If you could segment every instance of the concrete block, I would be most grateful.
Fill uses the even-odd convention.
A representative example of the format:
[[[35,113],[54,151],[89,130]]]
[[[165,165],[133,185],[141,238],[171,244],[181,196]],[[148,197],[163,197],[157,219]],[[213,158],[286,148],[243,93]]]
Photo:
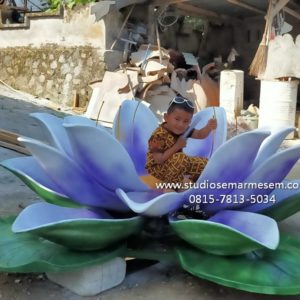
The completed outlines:
[[[244,72],[240,70],[225,70],[221,72],[220,87],[220,106],[224,108],[227,114],[231,114],[238,115],[243,108],[243,102],[244,98],[243,94],[244,90]]]
[[[69,272],[50,273],[46,273],[48,279],[68,289],[78,295],[83,296],[93,296],[98,294],[103,291],[107,290],[120,284],[124,280],[126,271],[126,261],[122,258],[118,257],[111,260],[100,265],[93,266],[78,270]]]

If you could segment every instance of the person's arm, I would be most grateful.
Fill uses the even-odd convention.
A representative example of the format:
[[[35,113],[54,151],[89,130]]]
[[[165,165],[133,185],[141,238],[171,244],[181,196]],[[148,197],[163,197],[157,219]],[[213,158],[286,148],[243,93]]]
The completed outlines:
[[[201,129],[194,129],[192,135],[189,137],[196,139],[203,139],[207,137],[210,133],[212,131],[217,128],[217,123],[216,119],[210,119],[207,124],[206,126],[205,126]]]
[[[159,152],[153,153],[152,152],[153,158],[157,164],[161,164],[163,163],[174,154],[186,146],[186,139],[182,137],[179,137],[175,144],[170,148],[163,152]]]

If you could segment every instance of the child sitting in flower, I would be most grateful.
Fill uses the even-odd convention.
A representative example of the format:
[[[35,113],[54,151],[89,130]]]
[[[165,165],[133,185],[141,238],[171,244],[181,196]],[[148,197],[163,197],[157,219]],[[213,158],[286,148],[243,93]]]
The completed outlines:
[[[186,139],[182,136],[188,129],[192,119],[194,111],[194,106],[192,102],[180,96],[176,96],[170,103],[167,111],[164,115],[164,122],[153,132],[148,142],[149,146],[147,157],[146,168],[151,175],[164,182],[168,182],[172,183],[183,182],[185,177],[188,176],[191,181],[195,182],[207,164],[208,159],[201,157],[191,157],[182,152],[182,150],[186,145]],[[194,129],[188,134],[187,138],[204,139],[217,127],[217,123],[215,119],[210,119],[206,125],[201,129]]]

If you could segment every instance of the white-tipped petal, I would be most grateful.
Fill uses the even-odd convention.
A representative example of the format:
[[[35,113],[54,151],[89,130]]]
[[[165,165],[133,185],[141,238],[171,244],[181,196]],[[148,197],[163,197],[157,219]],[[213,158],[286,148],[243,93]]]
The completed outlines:
[[[143,175],[147,173],[145,169],[146,159],[146,155],[148,148],[148,141],[152,133],[158,125],[158,120],[151,111],[141,101],[129,100],[125,100],[122,104],[114,120],[113,129],[113,135],[125,148],[129,154],[139,175]]]
[[[134,166],[130,157],[122,145],[111,135],[107,132],[90,126],[81,125],[65,124],[68,135],[72,144],[75,160],[90,177],[109,189],[114,190],[119,187],[128,190],[145,191],[150,189],[143,183],[138,176]]]

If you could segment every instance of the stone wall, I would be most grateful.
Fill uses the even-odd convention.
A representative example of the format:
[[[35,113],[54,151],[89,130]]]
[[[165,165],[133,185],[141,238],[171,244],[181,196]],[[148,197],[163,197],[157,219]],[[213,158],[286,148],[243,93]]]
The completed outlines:
[[[123,11],[123,14],[117,11],[112,11],[97,21],[94,15],[90,13],[92,5],[79,6],[72,10],[48,14],[42,13],[28,13],[25,24],[0,24],[0,79],[13,87],[33,94],[37,96],[46,97],[55,102],[66,105],[71,105],[74,93],[78,93],[82,106],[92,93],[88,83],[92,81],[101,80],[105,70],[114,70],[121,62],[125,42],[119,41],[113,51],[109,50],[111,46],[117,37],[128,9]],[[264,19],[261,16],[244,20],[236,20],[222,26],[210,26],[204,47],[199,48],[201,39],[199,33],[190,29],[178,35],[178,24],[176,24],[160,35],[162,46],[188,52],[192,52],[200,57],[201,66],[211,61],[215,56],[222,55],[223,59],[227,58],[231,48],[234,47],[240,55],[234,64],[234,68],[244,70],[245,74],[245,99],[251,103],[258,104],[260,83],[255,78],[248,75],[248,69],[260,42],[264,26]],[[141,22],[148,26],[148,11],[146,5],[136,5],[132,19],[136,22]],[[286,20],[294,26],[292,35],[299,34],[299,24],[289,17]]]
[[[75,93],[79,94],[80,103],[83,107],[91,92],[88,86],[89,82],[102,79],[105,67],[103,52],[90,46],[68,47],[60,47],[54,44],[47,44],[40,48],[24,47],[9,48],[1,49],[0,59],[1,79],[15,88],[32,94],[41,97],[48,98],[57,103],[68,106],[72,105],[72,98]]]
[[[0,28],[0,79],[12,87],[32,94],[39,97],[48,98],[52,101],[65,106],[71,106],[75,92],[79,95],[80,106],[84,106],[90,97],[92,90],[89,86],[90,82],[102,79],[105,70],[114,70],[121,61],[122,52],[105,50],[110,47],[111,39],[116,36],[123,18],[122,14],[118,12],[113,12],[97,22],[90,11],[91,4],[86,6],[80,6],[73,10],[65,10],[63,14],[29,13],[24,24],[3,24]]]

